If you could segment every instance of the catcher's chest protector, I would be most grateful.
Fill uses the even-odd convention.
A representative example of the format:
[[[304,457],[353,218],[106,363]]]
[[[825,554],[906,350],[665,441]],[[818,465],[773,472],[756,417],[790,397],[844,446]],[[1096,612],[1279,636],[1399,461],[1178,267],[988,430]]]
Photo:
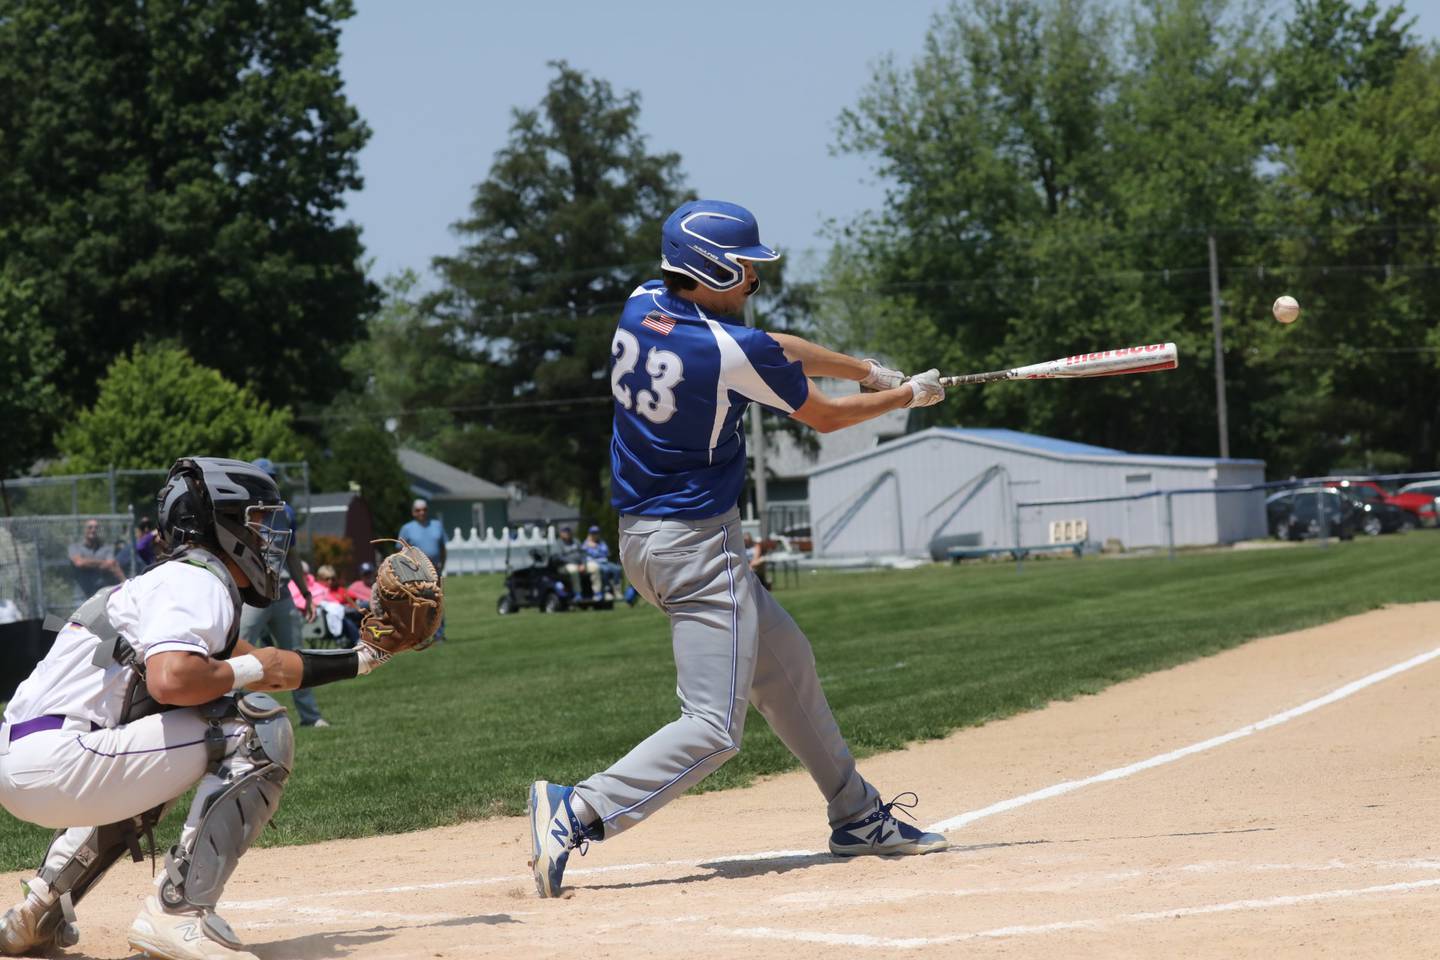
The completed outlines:
[[[98,640],[92,664],[103,669],[116,662],[130,669],[131,673],[120,718],[122,724],[174,708],[157,702],[150,697],[146,687],[144,665],[129,642],[119,632],[110,619],[106,607],[110,596],[119,586],[100,590],[82,604],[68,620],[94,633]],[[229,571],[219,559],[206,549],[186,546],[162,562],[182,562],[203,568],[219,579],[226,588],[233,606],[233,614],[224,649],[215,659],[228,659],[238,640],[242,602],[240,591]]]

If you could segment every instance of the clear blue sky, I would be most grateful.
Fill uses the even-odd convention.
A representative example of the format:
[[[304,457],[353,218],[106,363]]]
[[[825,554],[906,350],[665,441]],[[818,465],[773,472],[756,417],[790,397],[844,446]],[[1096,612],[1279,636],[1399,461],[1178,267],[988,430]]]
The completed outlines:
[[[374,132],[360,159],[365,189],[349,197],[349,214],[360,226],[378,277],[410,266],[426,276],[431,257],[452,252],[459,246],[448,225],[461,218],[508,134],[513,106],[535,107],[553,73],[546,62],[558,59],[642,96],[642,122],[652,150],[680,152],[687,183],[701,194],[743,202],[757,213],[765,240],[804,260],[805,252],[825,249],[823,222],[878,207],[884,193],[863,158],[832,156],[836,117],[856,100],[878,58],[892,52],[903,63],[916,57],[933,14],[944,0],[730,0],[722,3],[646,2],[635,0],[500,3],[471,0],[357,0],[358,13],[342,30],[342,70],[348,94]],[[1440,0],[1410,0],[1421,37],[1440,36]]]

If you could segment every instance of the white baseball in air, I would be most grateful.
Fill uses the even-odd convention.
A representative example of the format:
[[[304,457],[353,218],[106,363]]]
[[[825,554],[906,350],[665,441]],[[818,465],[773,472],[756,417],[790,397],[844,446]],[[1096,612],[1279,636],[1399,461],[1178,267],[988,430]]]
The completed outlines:
[[[1282,295],[1275,300],[1271,310],[1278,321],[1285,324],[1292,323],[1299,317],[1300,307],[1296,299],[1287,295]]]

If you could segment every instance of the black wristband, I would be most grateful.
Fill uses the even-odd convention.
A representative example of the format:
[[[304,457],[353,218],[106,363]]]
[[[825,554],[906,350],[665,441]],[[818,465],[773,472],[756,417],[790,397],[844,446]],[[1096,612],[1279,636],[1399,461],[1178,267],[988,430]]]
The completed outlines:
[[[358,675],[358,654],[353,650],[298,650],[302,662],[302,675],[300,688],[304,689],[352,678]]]

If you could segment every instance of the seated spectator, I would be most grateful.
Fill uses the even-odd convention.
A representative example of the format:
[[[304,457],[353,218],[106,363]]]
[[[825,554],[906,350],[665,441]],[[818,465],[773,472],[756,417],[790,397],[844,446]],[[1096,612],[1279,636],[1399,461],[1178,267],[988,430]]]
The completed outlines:
[[[573,529],[566,525],[559,532],[559,542],[556,547],[557,554],[564,567],[566,573],[572,577],[578,577],[582,573],[587,575],[592,596],[600,597],[599,564],[586,554],[582,546],[574,540]],[[570,587],[579,596],[578,580],[572,580]]]
[[[347,589],[357,608],[363,610],[368,609],[375,579],[375,568],[372,563],[364,562],[359,567],[360,578],[350,584]]]
[[[623,569],[620,564],[611,561],[608,543],[601,536],[600,526],[592,525],[587,532],[587,538],[581,545],[582,552],[598,566],[601,579],[601,587],[606,598],[612,599],[623,576]]]
[[[311,572],[308,562],[301,560],[300,566],[305,583],[303,591],[293,576],[287,583],[290,594],[298,609],[304,609],[305,605],[311,603],[316,598],[316,592],[319,585],[317,580]]]
[[[76,582],[83,597],[87,599],[103,587],[123,582],[127,577],[117,560],[115,546],[101,542],[99,520],[93,518],[85,521],[83,538],[69,547],[69,559],[75,571]]]
[[[359,627],[361,616],[345,587],[340,585],[337,573],[333,566],[327,564],[319,567],[312,594],[325,620],[327,629],[332,636],[342,638],[341,646],[352,649],[359,641]]]
[[[762,544],[758,543],[750,534],[746,533],[743,539],[745,554],[750,567],[762,584],[767,590],[771,589]]]

